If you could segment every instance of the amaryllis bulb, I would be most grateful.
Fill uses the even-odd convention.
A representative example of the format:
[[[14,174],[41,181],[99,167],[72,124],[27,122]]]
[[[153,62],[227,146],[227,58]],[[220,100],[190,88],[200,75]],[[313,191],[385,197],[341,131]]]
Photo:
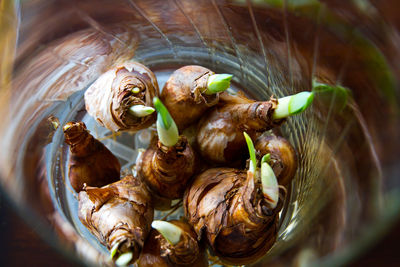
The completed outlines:
[[[180,131],[181,131],[190,125],[197,122],[209,108],[217,104],[219,100],[220,93],[229,87],[232,75],[228,74],[216,74],[212,71],[204,67],[195,65],[191,65],[187,66],[184,66],[173,72],[163,88],[160,98],[166,106]]]
[[[182,197],[184,191],[189,180],[194,173],[196,160],[194,152],[185,136],[179,136],[177,127],[174,121],[160,99],[155,97],[153,101],[158,114],[156,126],[157,124],[158,139],[153,139],[149,147],[141,156],[137,162],[136,168],[139,176],[147,185],[154,194],[154,204],[157,209],[164,209],[170,207],[162,204]]]
[[[120,164],[117,158],[99,141],[92,136],[86,128],[86,125],[82,122],[68,122],[63,128],[66,143],[70,146],[70,152],[68,164],[68,176],[71,184],[75,191],[79,192],[83,189],[84,185],[100,187],[119,180],[120,176]]]
[[[200,152],[204,158],[213,163],[220,163],[228,164],[240,159],[246,146],[246,141],[242,134],[244,128],[251,138],[255,139],[263,133],[283,123],[286,117],[297,114],[303,111],[312,104],[314,93],[310,92],[303,92],[298,94],[278,99],[272,98],[268,101],[257,101],[246,99],[243,95],[233,96],[224,96],[221,93],[221,103],[215,107],[201,119],[198,125],[197,142]]]
[[[282,207],[278,205],[279,199],[279,193],[276,178],[268,163],[268,156],[263,157],[260,170],[257,163],[253,142],[247,133],[242,133],[248,145],[250,157],[249,171],[227,168],[217,168],[209,169],[197,176],[185,193],[184,200],[185,215],[193,226],[198,236],[204,236],[212,250],[224,263],[238,265],[253,263],[265,254],[275,241],[277,230],[278,213]]]
[[[87,187],[79,193],[79,205],[78,216],[83,225],[105,246],[110,250],[111,258],[116,261],[116,264],[127,265],[132,263],[138,258],[145,241],[150,231],[154,212],[151,203],[151,197],[145,185],[138,179],[132,176],[126,176],[122,180],[100,188],[94,187]]]
[[[255,149],[253,143],[249,135],[244,131],[244,137],[247,143],[250,157],[249,170],[247,171],[230,168],[217,168],[209,169],[197,176],[185,193],[184,200],[185,215],[193,226],[198,236],[204,236],[212,250],[224,263],[238,265],[253,263],[265,254],[275,241],[277,230],[278,213],[282,207],[277,205],[279,201],[279,194],[277,181],[272,169],[268,166],[269,155],[264,156],[261,163],[261,171],[257,164]]]
[[[284,121],[275,121],[271,118],[276,105],[276,99],[271,99],[270,101],[258,102],[242,97],[229,96],[223,98],[227,99],[215,107],[201,119],[198,125],[198,130],[196,140],[202,156],[209,161],[213,163],[217,163],[226,164],[243,158],[246,147],[246,142],[243,133],[244,128],[250,137],[254,139],[263,132],[281,124]]]
[[[137,62],[130,61],[119,65],[109,70],[100,76],[87,90],[84,95],[85,101],[85,106],[88,113],[93,117],[102,125],[112,131],[129,131],[134,132],[148,127],[154,123],[156,119],[156,115],[150,113],[151,109],[141,109],[140,107],[152,108],[152,100],[154,96],[158,96],[159,92],[158,84],[155,76],[152,71],[145,66]]]
[[[279,205],[273,210],[265,199],[261,189],[252,172],[229,168],[215,168],[207,170],[196,177],[185,193],[184,200],[185,215],[193,226],[198,236],[203,236],[214,254],[218,256],[223,263],[234,265],[240,265],[253,263],[259,259],[268,251],[275,241],[277,232],[277,225],[278,215],[281,205]]]

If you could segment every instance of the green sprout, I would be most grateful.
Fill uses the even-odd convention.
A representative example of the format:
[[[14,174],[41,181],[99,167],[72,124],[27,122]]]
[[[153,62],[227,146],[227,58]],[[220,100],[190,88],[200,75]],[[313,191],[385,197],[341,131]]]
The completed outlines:
[[[162,221],[156,220],[152,222],[152,227],[158,231],[171,245],[175,245],[179,242],[181,238],[182,232],[181,228],[171,223],[164,221]]]
[[[262,157],[261,162],[261,164],[265,163],[269,163],[271,158],[271,157],[270,153],[266,154]]]
[[[266,198],[267,201],[272,209],[276,207],[279,199],[279,186],[277,180],[277,179],[273,170],[269,164],[270,159],[270,155],[269,153],[265,155],[264,155],[262,159],[261,160],[261,176],[262,190],[263,194]]]
[[[204,94],[210,95],[218,93],[224,91],[229,88],[231,79],[232,79],[233,75],[229,74],[213,74],[215,75],[211,75],[208,79],[207,85],[207,89]]]
[[[142,105],[135,105],[129,108],[129,112],[133,115],[137,117],[144,117],[149,115],[153,113],[155,110],[154,108]]]
[[[115,262],[116,265],[119,266],[127,266],[132,259],[133,257],[133,253],[131,252],[126,252],[122,254],[117,258],[117,260]]]
[[[158,115],[157,116],[157,123],[156,121],[158,135],[160,142],[164,145],[168,147],[172,147],[173,146],[177,143],[179,138],[179,134],[178,129],[175,123],[167,109],[158,97],[154,97],[153,102],[154,106],[157,111]]]
[[[302,112],[310,106],[312,102],[314,97],[314,93],[312,92],[308,92],[304,91],[306,92],[301,92],[297,94],[288,96],[278,99],[278,103],[277,107],[274,111],[273,115],[273,119],[276,120],[285,118],[289,116],[297,114]]]
[[[268,203],[272,209],[276,207],[279,199],[279,188],[276,176],[269,164],[270,158],[270,154],[268,153],[262,157],[261,162],[261,177],[262,191],[265,198]],[[245,132],[243,132],[247,144],[250,156],[249,172],[255,174],[257,165],[255,149],[252,141],[249,135]]]
[[[132,91],[132,93],[136,94],[140,92],[140,89],[138,87],[134,87],[131,91]]]
[[[250,136],[245,132],[243,133],[248,147],[250,158],[249,171],[254,174],[256,170],[257,163],[256,159],[256,155],[254,145]]]

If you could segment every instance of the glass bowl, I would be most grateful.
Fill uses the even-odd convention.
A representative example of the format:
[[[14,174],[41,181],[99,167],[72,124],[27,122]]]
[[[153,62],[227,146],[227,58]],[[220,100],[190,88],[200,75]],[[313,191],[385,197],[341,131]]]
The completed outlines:
[[[83,120],[94,136],[100,139],[119,158],[124,173],[129,173],[134,165],[138,151],[148,145],[149,129],[133,134],[115,134],[100,126],[84,110],[83,92],[100,75],[117,64],[129,60],[139,61],[154,71],[161,88],[173,70],[187,64],[203,65],[217,72],[234,74],[231,90],[242,90],[250,96],[261,100],[311,90],[314,78],[348,88],[340,91],[317,92],[312,107],[302,114],[289,118],[280,130],[296,149],[299,166],[295,177],[288,189],[288,194],[280,217],[277,241],[270,250],[255,266],[273,265],[342,265],[360,254],[381,235],[396,219],[400,206],[399,181],[399,107],[399,25],[395,17],[399,8],[394,1],[350,1],[346,2],[306,0],[223,1],[217,0],[183,1],[127,0],[37,1],[3,1],[0,19],[2,57],[0,66],[1,100],[0,112],[3,124],[0,130],[1,157],[0,162],[1,188],[16,206],[21,216],[37,229],[40,235],[63,253],[86,265],[111,265],[107,250],[81,225],[77,216],[77,200],[67,178],[68,149],[61,128],[53,129],[54,116],[62,126],[70,120]],[[181,216],[178,211],[170,217]],[[158,211],[156,218],[165,215]]]

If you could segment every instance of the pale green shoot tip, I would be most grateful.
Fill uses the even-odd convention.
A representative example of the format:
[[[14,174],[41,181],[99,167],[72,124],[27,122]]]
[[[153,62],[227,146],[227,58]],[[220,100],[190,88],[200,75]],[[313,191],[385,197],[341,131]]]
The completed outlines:
[[[158,231],[171,245],[175,245],[179,242],[181,238],[182,232],[181,228],[171,223],[164,221],[156,220],[152,222],[152,227]]]
[[[288,96],[278,99],[278,104],[273,114],[273,119],[277,120],[285,118],[289,116],[297,114],[302,112],[310,106],[314,98],[314,93],[305,91],[297,94]]]
[[[154,108],[142,105],[135,105],[129,108],[129,112],[133,115],[137,117],[144,117],[149,115],[153,113],[155,110]]]
[[[256,155],[254,145],[250,136],[245,132],[243,133],[248,147],[250,158],[249,171],[254,174],[256,169],[257,163],[256,159]]]
[[[263,195],[270,206],[270,208],[274,209],[277,205],[279,198],[279,187],[276,176],[271,167],[268,163],[270,159],[270,154],[266,154],[268,155],[264,155],[261,161],[261,179]]]
[[[136,94],[140,92],[140,89],[138,87],[134,87],[131,91],[132,91],[132,93]]]
[[[122,254],[117,258],[117,260],[115,262],[116,265],[119,266],[127,266],[129,264],[133,257],[133,253],[131,252],[126,252]]]
[[[208,79],[207,85],[207,89],[204,94],[210,95],[218,93],[226,90],[229,88],[231,79],[232,79],[233,75],[229,74],[213,74],[215,75],[211,75]]]
[[[261,165],[263,163],[269,163],[269,162],[271,158],[271,156],[269,152],[268,154],[266,154],[262,157],[261,161]]]

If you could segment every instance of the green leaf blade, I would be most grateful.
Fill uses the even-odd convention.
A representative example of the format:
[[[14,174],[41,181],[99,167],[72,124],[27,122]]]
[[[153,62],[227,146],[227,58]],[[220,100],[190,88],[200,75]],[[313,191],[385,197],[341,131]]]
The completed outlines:
[[[153,103],[158,113],[157,115],[157,119],[156,123],[158,136],[160,142],[164,145],[168,147],[172,147],[178,142],[179,138],[179,132],[177,126],[171,116],[167,109],[158,97],[153,97]]]
[[[343,110],[347,105],[349,97],[351,97],[351,92],[349,89],[339,85],[330,85],[318,82],[314,79],[313,82],[313,92],[318,95],[317,96],[318,98],[326,103],[334,105],[335,108],[339,111]]]
[[[158,97],[154,97],[153,100],[153,104],[156,110],[157,110],[158,116],[157,120],[161,120],[160,121],[165,129],[168,130],[174,122],[170,114],[167,109]]]
[[[256,155],[254,145],[251,138],[250,137],[246,132],[243,132],[248,148],[250,157],[250,162],[249,171],[253,173],[255,173],[256,167],[257,166]]]

